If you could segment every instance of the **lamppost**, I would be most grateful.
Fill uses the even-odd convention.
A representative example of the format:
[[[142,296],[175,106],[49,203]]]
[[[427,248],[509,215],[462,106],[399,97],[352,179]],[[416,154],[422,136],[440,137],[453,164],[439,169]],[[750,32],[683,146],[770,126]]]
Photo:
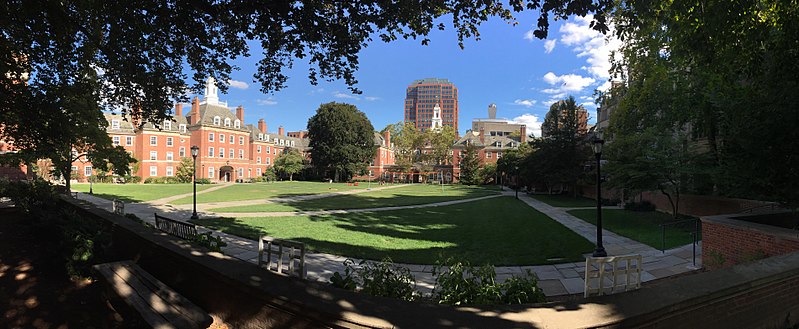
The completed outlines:
[[[199,147],[195,145],[191,147],[191,154],[193,158],[193,213],[191,217],[191,219],[199,219],[198,214],[197,216],[196,199],[196,159],[198,155],[199,151]]]
[[[515,185],[515,196],[517,200],[518,198],[518,192],[519,178],[518,180],[519,174],[519,168],[517,164],[515,167],[514,165],[515,182],[514,187]]]
[[[596,131],[591,144],[594,153],[596,158],[596,189],[597,211],[597,244],[596,249],[593,254],[593,257],[606,257],[607,253],[603,247],[602,236],[602,210],[601,185],[600,162],[603,145],[605,141],[602,139],[603,135],[602,131]]]

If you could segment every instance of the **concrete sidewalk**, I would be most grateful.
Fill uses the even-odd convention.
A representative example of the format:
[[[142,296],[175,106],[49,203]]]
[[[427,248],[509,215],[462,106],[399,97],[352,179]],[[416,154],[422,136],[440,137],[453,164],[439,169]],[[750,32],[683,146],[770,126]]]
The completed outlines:
[[[696,269],[692,265],[692,244],[662,252],[656,249],[605,230],[603,231],[604,245],[609,255],[642,254],[644,263],[642,277],[644,282],[690,271]],[[523,275],[528,270],[534,273],[539,279],[539,285],[547,296],[552,296],[583,293],[584,286],[585,262],[577,262],[551,265],[521,266],[496,266],[497,280],[501,282],[513,275]],[[565,208],[553,207],[520,193],[519,199],[528,205],[543,213],[594,243],[596,237],[596,227],[567,213]],[[348,257],[321,253],[309,253],[306,257],[308,279],[327,283],[334,272],[344,272],[344,262]],[[125,213],[132,213],[149,222],[154,223],[154,213],[178,220],[188,221],[192,213],[191,210],[149,203],[126,204]],[[225,254],[257,265],[258,243],[254,241],[221,232],[216,232],[228,245],[222,250]],[[431,273],[433,265],[397,264],[410,269],[417,282],[417,289],[424,293],[431,292],[436,282]],[[111,211],[111,201],[79,192],[79,199],[86,200],[106,210]],[[202,217],[214,217],[213,213],[198,213]],[[489,196],[459,202],[468,202],[495,196]],[[433,206],[437,204],[415,205],[417,207]],[[201,233],[210,230],[201,228]],[[506,191],[503,195],[514,195]],[[701,258],[697,252],[697,263]],[[701,250],[701,246],[697,246],[697,251]],[[381,210],[392,210],[386,207]],[[360,259],[352,259],[357,263]]]

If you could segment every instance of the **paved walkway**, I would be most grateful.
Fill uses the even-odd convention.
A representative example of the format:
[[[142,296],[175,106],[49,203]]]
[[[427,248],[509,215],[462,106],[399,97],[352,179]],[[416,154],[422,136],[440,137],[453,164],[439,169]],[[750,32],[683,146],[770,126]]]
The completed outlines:
[[[692,265],[692,245],[688,245],[663,252],[605,230],[603,234],[604,245],[609,255],[642,254],[644,261],[642,279],[645,282],[697,269]],[[514,275],[521,275],[530,270],[539,278],[539,287],[549,296],[583,293],[585,262],[576,262],[552,265],[522,266],[496,266],[497,278],[500,282]],[[592,242],[596,240],[596,227],[567,213],[568,208],[559,208],[550,206],[521,193],[518,198],[532,207],[554,219]],[[343,272],[345,257],[321,253],[308,253],[306,260],[308,279],[327,283],[334,272]],[[153,213],[157,212],[162,215],[178,220],[188,221],[192,210],[151,202],[126,205],[125,213],[132,213],[149,222],[154,222]],[[257,242],[221,232],[216,232],[228,245],[222,250],[226,255],[252,263],[257,263]],[[433,265],[397,264],[410,269],[417,282],[417,289],[424,293],[429,292],[434,288],[435,279],[430,272]],[[93,203],[104,209],[111,210],[111,201],[85,194],[80,192],[79,198]],[[451,201],[446,204],[454,204],[487,198],[487,197],[465,200]],[[416,208],[423,207],[440,206],[446,203],[411,206]],[[697,267],[701,258],[701,244],[697,249]],[[200,217],[215,217],[220,214],[200,213]],[[399,207],[377,208],[383,210],[399,209]],[[513,192],[506,191],[502,194],[512,196]],[[364,209],[345,211],[375,211]],[[352,259],[357,263],[360,259]],[[200,231],[210,231],[205,228]]]

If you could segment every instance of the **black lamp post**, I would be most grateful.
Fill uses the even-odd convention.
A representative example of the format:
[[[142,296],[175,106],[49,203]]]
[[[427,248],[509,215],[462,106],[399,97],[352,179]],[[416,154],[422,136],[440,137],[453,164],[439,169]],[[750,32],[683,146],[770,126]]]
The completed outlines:
[[[601,131],[596,131],[591,144],[594,153],[596,158],[596,189],[597,211],[597,244],[596,249],[593,254],[593,257],[606,257],[607,253],[604,248],[602,240],[602,208],[601,204],[602,200],[601,195],[601,185],[600,162],[603,145],[605,141],[602,139],[603,135]]]
[[[515,181],[515,196],[517,200],[518,198],[518,191],[519,179],[518,181],[519,173],[519,168],[517,164],[515,167],[514,165]]]
[[[191,154],[193,158],[193,213],[191,217],[191,219],[198,219],[196,204],[196,159],[198,155],[199,151],[199,147],[195,145],[191,147]]]

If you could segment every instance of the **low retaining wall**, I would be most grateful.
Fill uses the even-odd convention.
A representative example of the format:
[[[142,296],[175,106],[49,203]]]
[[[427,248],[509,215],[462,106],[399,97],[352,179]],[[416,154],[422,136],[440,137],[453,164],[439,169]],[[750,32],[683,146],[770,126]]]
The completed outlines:
[[[737,218],[753,215],[734,214],[726,215],[702,217],[702,231],[703,243],[702,264],[709,269],[714,269],[728,267],[741,263],[773,256],[786,254],[799,251],[799,231],[744,221]]]
[[[147,271],[210,313],[218,316],[233,328],[309,327],[394,328],[460,327],[465,328],[536,328],[641,327],[763,328],[788,327],[799,323],[799,253],[775,257],[748,264],[661,281],[629,293],[539,305],[507,305],[464,307],[405,302],[392,299],[372,297],[276,274],[221,254],[199,250],[183,242],[120,216],[112,214],[81,201],[68,199],[64,200],[86,214],[111,222],[114,249],[120,260],[131,258]]]

